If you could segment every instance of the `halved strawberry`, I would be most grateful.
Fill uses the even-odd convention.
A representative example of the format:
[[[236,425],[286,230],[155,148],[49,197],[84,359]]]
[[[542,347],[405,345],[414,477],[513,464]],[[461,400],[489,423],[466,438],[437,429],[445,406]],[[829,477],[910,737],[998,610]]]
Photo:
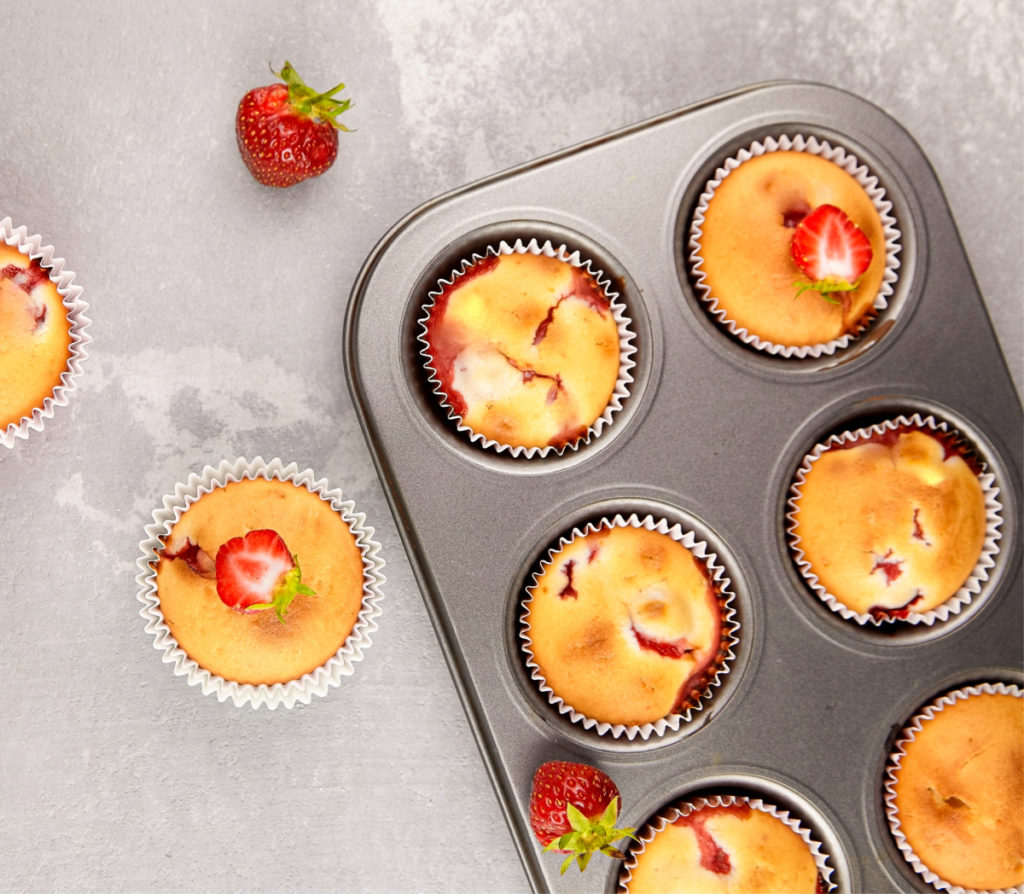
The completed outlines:
[[[216,583],[218,595],[225,604],[240,611],[254,611],[272,608],[282,622],[289,606],[297,595],[316,595],[309,587],[301,583],[301,571],[296,557],[290,553],[284,541],[278,533],[269,529],[260,529],[232,539],[221,546],[216,556]]]
[[[791,245],[791,256],[797,267],[810,279],[810,283],[796,283],[799,287],[798,295],[809,289],[823,293],[826,297],[831,292],[851,291],[857,287],[859,279],[870,265],[873,253],[869,240],[865,235],[841,209],[831,204],[822,204],[805,217],[794,229]]]
[[[569,854],[561,868],[562,874],[574,860],[582,873],[595,850],[620,860],[625,855],[611,844],[622,837],[635,837],[633,828],[619,829],[614,827],[618,814],[619,792],[613,780],[601,770],[585,764],[563,761],[550,761],[541,765],[534,775],[529,806],[529,818],[531,829],[545,850]]]

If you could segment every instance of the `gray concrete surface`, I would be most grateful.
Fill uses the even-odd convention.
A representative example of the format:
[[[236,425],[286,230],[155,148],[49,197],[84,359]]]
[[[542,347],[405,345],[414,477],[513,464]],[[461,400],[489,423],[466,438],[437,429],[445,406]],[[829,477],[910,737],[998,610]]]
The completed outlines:
[[[84,289],[94,339],[76,395],[42,431],[0,453],[0,717],[0,891],[328,891],[519,892],[527,884],[437,644],[351,406],[340,357],[346,298],[363,259],[396,219],[434,195],[552,151],[745,84],[783,77],[821,81],[860,94],[895,116],[923,146],[943,185],[1019,391],[1024,381],[1022,138],[1024,7],[1016,0],[909,0],[905,2],[623,2],[482,4],[435,0],[284,4],[267,2],[41,2],[7,8],[0,136],[0,211],[55,246]],[[142,628],[135,579],[138,544],[160,498],[193,471],[226,458],[260,455],[309,466],[357,502],[382,541],[388,580],[379,633],[353,677],[311,706],[271,712],[220,704],[171,674]],[[316,86],[345,79],[354,102],[337,166],[320,179],[283,192],[258,186],[240,162],[232,128],[237,101],[287,58]]]

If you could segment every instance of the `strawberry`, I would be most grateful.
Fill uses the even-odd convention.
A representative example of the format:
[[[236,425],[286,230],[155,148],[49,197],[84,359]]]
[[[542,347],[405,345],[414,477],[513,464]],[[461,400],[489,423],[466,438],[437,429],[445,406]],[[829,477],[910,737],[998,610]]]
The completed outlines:
[[[833,292],[851,291],[857,287],[859,278],[870,265],[873,253],[869,240],[841,209],[833,205],[825,204],[817,207],[795,226],[791,244],[791,256],[797,267],[810,279],[811,283],[796,283],[799,287],[798,295],[808,289],[820,292],[826,297]]]
[[[290,604],[297,595],[316,595],[309,587],[301,583],[301,571],[296,557],[290,553],[284,541],[277,532],[269,529],[260,529],[232,539],[223,544],[218,551],[215,563],[217,593],[225,604],[239,611],[254,611],[273,608],[281,622]]]
[[[599,769],[585,764],[563,761],[549,761],[539,767],[534,776],[529,806],[529,818],[531,829],[545,850],[569,854],[560,869],[563,874],[575,859],[581,872],[585,869],[593,853],[599,851],[614,858],[622,859],[625,855],[611,844],[622,837],[635,837],[633,828],[615,829],[620,794],[613,780]]]
[[[286,62],[281,72],[273,72],[285,82],[256,88],[246,93],[239,104],[236,115],[236,137],[243,160],[255,179],[264,185],[283,188],[321,174],[333,164],[337,156],[339,130],[349,130],[337,121],[337,116],[350,107],[350,100],[337,100],[332,96],[346,85],[340,84],[325,93],[317,93],[302,81],[290,64]]]

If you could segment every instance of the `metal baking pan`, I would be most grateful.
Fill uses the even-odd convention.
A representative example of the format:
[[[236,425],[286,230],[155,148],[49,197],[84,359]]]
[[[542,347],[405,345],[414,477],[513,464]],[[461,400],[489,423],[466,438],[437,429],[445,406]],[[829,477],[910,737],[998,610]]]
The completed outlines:
[[[1020,683],[1024,657],[1020,540],[1022,410],[940,186],[922,150],[897,122],[869,103],[832,87],[780,81],[746,88],[660,116],[490,177],[430,201],[399,221],[373,250],[354,285],[346,321],[346,373],[360,420],[427,606],[527,874],[534,890],[615,891],[619,866],[604,857],[559,877],[560,858],[541,854],[528,828],[527,805],[533,771],[544,759],[575,759],[600,766],[615,779],[623,796],[623,823],[636,826],[683,793],[741,790],[793,809],[825,846],[839,891],[931,890],[908,866],[891,840],[882,805],[883,765],[893,736],[918,706],[950,688],[985,679]],[[531,569],[558,535],[599,514],[659,514],[698,532],[723,557],[735,589],[741,641],[731,671],[707,706],[677,733],[643,740],[600,736],[556,713],[530,680],[519,650],[517,611]],[[888,307],[866,335],[833,356],[801,360],[762,355],[731,339],[703,312],[685,267],[688,219],[704,184],[722,158],[764,136],[797,132],[837,141],[869,165],[886,189],[901,231],[900,274]],[[590,254],[621,289],[637,334],[635,379],[624,407],[607,430],[582,449],[544,458],[515,459],[471,443],[447,422],[425,380],[415,338],[425,292],[475,248],[520,234],[547,238]],[[858,627],[831,613],[804,586],[787,552],[784,524],[785,491],[802,454],[828,431],[907,411],[937,413],[969,436],[996,477],[1003,501],[1002,547],[986,586],[965,612],[934,626],[897,625],[891,630]]]

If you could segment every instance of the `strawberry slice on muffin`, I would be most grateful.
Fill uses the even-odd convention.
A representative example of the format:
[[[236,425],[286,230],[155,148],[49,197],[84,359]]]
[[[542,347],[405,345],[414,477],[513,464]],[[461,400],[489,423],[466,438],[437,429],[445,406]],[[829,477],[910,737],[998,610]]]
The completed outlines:
[[[199,546],[187,538],[181,543],[169,545],[164,554],[169,558],[182,560],[198,575],[216,580],[217,593],[224,604],[240,612],[252,612],[272,609],[283,624],[289,606],[298,595],[315,596],[315,592],[301,581],[301,571],[297,557],[291,553],[282,537],[272,529],[257,529],[229,540],[220,547],[214,560]]]

